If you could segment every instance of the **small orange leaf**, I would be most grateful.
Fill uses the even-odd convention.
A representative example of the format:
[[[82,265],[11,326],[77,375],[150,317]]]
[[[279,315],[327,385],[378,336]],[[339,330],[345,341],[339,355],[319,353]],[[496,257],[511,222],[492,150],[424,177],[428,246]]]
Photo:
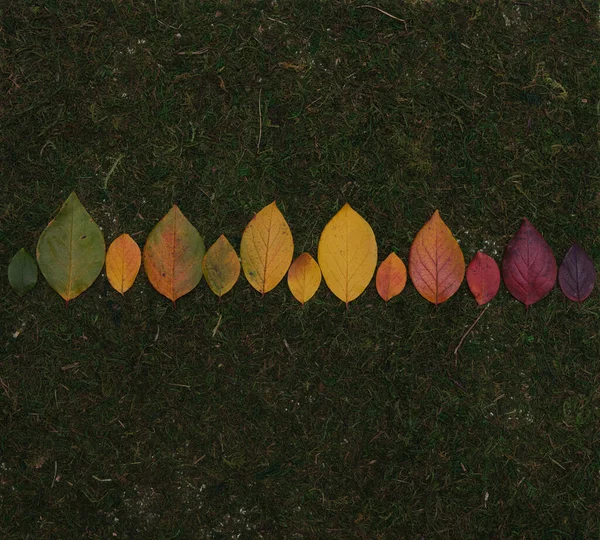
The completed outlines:
[[[139,271],[141,264],[141,252],[139,247],[129,234],[122,234],[111,243],[107,252],[106,259],[106,271],[108,279],[112,287],[123,295],[133,284]]]
[[[273,289],[285,275],[292,261],[294,248],[291,230],[274,201],[257,213],[244,230],[241,241],[240,252],[243,270],[248,282],[258,291],[264,294]]]
[[[321,272],[319,266],[310,254],[304,252],[291,265],[288,272],[288,285],[294,297],[302,304],[309,300],[316,293],[321,281]]]
[[[437,305],[447,300],[457,291],[464,277],[465,269],[464,256],[456,240],[447,226],[441,218],[437,209],[431,218],[416,235],[411,247],[409,257],[409,272],[411,279],[419,293],[427,300]]]
[[[405,265],[401,259],[394,253],[390,253],[390,255],[382,262],[377,271],[376,278],[376,287],[379,294],[386,302],[395,296],[400,294],[406,285],[407,273]]]
[[[240,274],[240,262],[236,252],[225,236],[221,235],[215,243],[209,248],[204,257],[203,262],[203,270],[206,281],[210,288],[219,298],[223,295],[230,291],[237,281]]]
[[[202,278],[202,262],[205,251],[204,241],[196,229],[187,219],[175,204],[168,213],[161,219],[150,233],[145,244],[143,253],[144,267],[147,276],[154,288],[160,293],[174,302],[179,298],[194,289]]]

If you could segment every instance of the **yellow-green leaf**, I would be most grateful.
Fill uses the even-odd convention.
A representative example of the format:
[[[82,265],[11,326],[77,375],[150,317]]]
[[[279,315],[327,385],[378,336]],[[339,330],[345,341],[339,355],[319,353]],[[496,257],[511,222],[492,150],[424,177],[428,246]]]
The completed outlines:
[[[322,232],[318,248],[318,261],[325,281],[332,292],[347,305],[364,291],[372,279],[377,263],[377,246],[374,232],[370,226],[349,204],[345,204],[343,208],[331,219]]]
[[[50,286],[68,302],[86,290],[95,280],[100,273],[104,264],[105,254],[105,245],[103,235],[100,229],[80,202],[75,193],[71,193],[56,216],[41,234],[37,247],[37,258],[39,267]]]
[[[223,295],[230,291],[237,281],[240,274],[240,262],[236,252],[225,236],[221,235],[215,243],[209,248],[204,257],[203,262],[203,270],[206,281],[210,288],[219,298]]]
[[[157,291],[174,302],[182,296],[188,293],[196,287],[202,278],[202,262],[205,252],[205,246],[202,238],[194,226],[189,222],[175,204],[168,213],[161,219],[150,233],[145,244],[143,254],[144,268],[150,282]]]
[[[314,296],[321,282],[321,272],[319,266],[309,253],[304,252],[291,265],[288,272],[288,285],[294,297],[302,304]]]
[[[275,201],[257,213],[247,226],[242,236],[240,255],[245,276],[251,285],[258,291],[264,294],[273,289],[285,275],[292,261],[294,246],[291,231],[285,219],[277,207]]]

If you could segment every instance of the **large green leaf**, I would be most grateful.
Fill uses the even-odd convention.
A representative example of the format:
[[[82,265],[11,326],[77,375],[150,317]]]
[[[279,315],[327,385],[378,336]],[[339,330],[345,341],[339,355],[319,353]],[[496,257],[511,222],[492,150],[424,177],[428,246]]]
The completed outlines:
[[[103,235],[100,229],[82,205],[75,193],[71,193],[55,218],[41,234],[37,247],[37,260],[42,273],[52,288],[62,296],[67,302],[76,297],[88,288],[95,280],[103,268],[105,256],[105,245]]]
[[[23,248],[15,254],[8,267],[8,276],[11,287],[16,291],[19,296],[22,296],[32,289],[37,283],[38,272],[36,263],[32,256]]]

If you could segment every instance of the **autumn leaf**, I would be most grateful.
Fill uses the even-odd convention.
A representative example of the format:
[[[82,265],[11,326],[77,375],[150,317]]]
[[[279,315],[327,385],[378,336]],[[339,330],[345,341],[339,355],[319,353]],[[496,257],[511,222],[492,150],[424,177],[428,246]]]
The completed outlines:
[[[542,236],[527,219],[524,219],[519,230],[507,245],[502,262],[502,277],[510,293],[517,299],[522,302],[528,307],[545,297],[555,285],[557,274],[557,265],[550,247]]]
[[[202,278],[202,262],[205,251],[204,241],[194,226],[189,222],[175,204],[171,209],[158,223],[150,233],[145,244],[143,253],[144,269],[153,287],[160,293],[174,302],[179,298],[188,293],[196,287]]]
[[[236,252],[225,236],[221,235],[215,243],[209,248],[204,257],[203,262],[203,272],[209,287],[219,298],[231,290],[239,278],[240,272],[240,262]]]
[[[499,269],[497,264],[493,258],[479,251],[475,256],[469,265],[466,272],[466,277],[469,288],[479,305],[484,305],[493,299],[499,290],[501,278]]]
[[[321,271],[317,263],[310,254],[304,252],[291,265],[288,272],[288,285],[294,297],[302,304],[312,298],[318,289],[321,281]]]
[[[141,264],[141,252],[139,247],[130,235],[126,234],[122,234],[112,242],[108,249],[106,256],[106,271],[107,277],[112,287],[119,293],[124,294],[133,284],[138,274]]]
[[[570,299],[577,302],[582,302],[592,293],[596,280],[596,272],[593,261],[587,254],[578,244],[574,243],[567,253],[560,266],[558,273],[558,279],[561,289],[566,296]]]
[[[37,282],[38,274],[37,264],[31,255],[23,248],[14,255],[8,267],[8,276],[10,285],[17,294],[21,297],[35,287]]]
[[[369,223],[346,203],[343,207],[329,222],[325,227],[321,235],[318,248],[318,259],[322,274],[328,287],[339,299],[347,304],[361,295],[372,279],[377,263],[377,246],[374,233]]]
[[[419,293],[427,300],[437,305],[447,300],[457,291],[464,277],[465,265],[463,254],[456,240],[447,226],[441,218],[438,209],[430,219],[417,234],[410,248],[409,261],[409,273],[412,281]]]
[[[75,193],[71,193],[56,216],[42,233],[38,241],[36,253],[39,267],[50,286],[68,302],[83,292],[93,283],[100,273],[104,264],[105,256],[105,245],[103,235],[100,229],[82,205]]]
[[[382,262],[377,271],[376,278],[376,285],[378,293],[386,302],[395,296],[400,294],[406,285],[407,277],[406,267],[402,260],[394,253],[390,253],[386,259]]]
[[[285,275],[293,258],[294,245],[291,231],[285,219],[277,207],[274,201],[255,215],[244,230],[241,241],[240,252],[243,270],[247,280],[257,291],[264,295],[278,285]]]

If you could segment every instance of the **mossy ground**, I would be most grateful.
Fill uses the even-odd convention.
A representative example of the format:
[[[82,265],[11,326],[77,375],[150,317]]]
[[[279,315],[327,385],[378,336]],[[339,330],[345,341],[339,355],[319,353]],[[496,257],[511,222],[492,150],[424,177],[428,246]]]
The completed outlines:
[[[263,299],[242,279],[220,304],[204,283],[173,306],[152,289],[142,271],[133,289],[121,298],[102,277],[68,308],[43,280],[21,301],[0,279],[0,530],[2,538],[532,538],[593,538],[600,533],[599,293],[578,307],[556,290],[528,312],[503,289],[454,357],[454,348],[480,312],[465,286],[437,311],[410,286],[386,306],[371,286],[348,310],[324,287],[301,309],[283,283]],[[406,21],[406,25],[361,3],[346,1],[243,2],[145,1],[86,2],[13,0],[0,6],[0,270],[22,246],[34,253],[38,236],[73,189],[102,228],[108,242],[127,231],[142,245],[152,227],[176,202],[210,244],[223,232],[238,249],[241,233],[254,212],[276,199],[293,231],[297,251],[315,254],[320,231],[343,203],[350,202],[374,227],[382,259],[393,249],[406,261],[412,238],[437,207],[461,244],[468,261],[479,248],[497,258],[525,215],[542,232],[560,260],[575,239],[600,263],[600,181],[597,140],[599,87],[598,7],[591,1],[518,2],[384,1],[375,5]]]

